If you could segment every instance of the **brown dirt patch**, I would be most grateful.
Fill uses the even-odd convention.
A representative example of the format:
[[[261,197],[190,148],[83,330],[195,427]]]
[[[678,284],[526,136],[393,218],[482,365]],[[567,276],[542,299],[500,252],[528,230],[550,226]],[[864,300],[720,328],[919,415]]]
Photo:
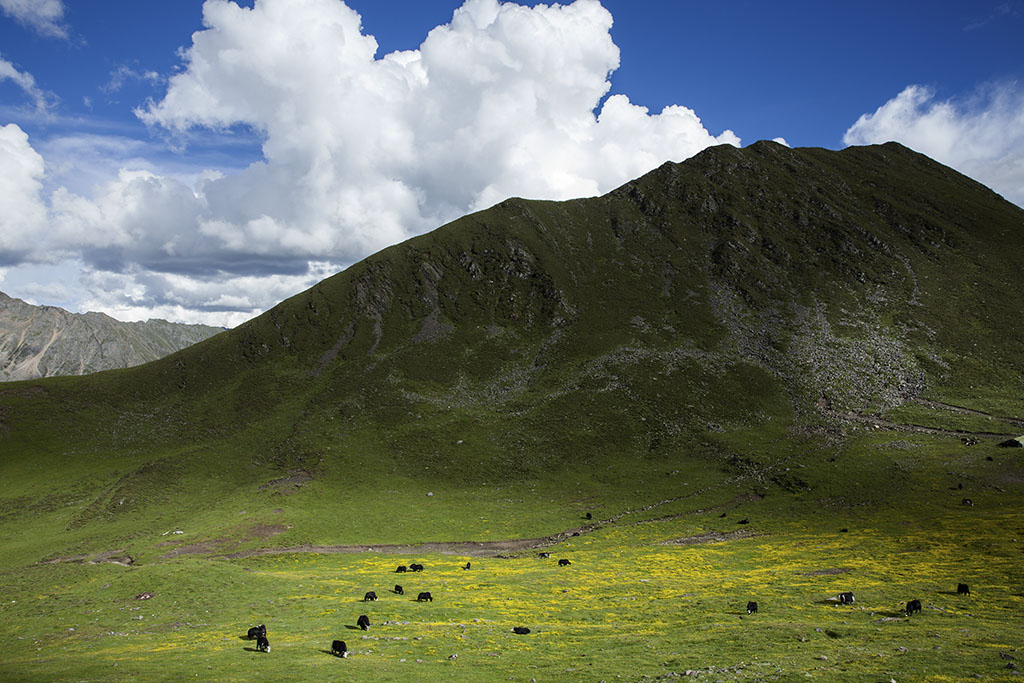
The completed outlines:
[[[266,524],[262,525],[259,525],[250,530],[249,534],[251,538],[258,538],[263,539],[272,537],[285,532],[289,528],[285,525],[281,524]]]
[[[125,550],[115,550],[113,551],[107,551],[96,554],[84,554],[69,556],[51,558],[41,561],[41,564],[79,563],[86,564],[98,564],[107,563],[118,564],[124,566],[130,566],[134,564],[133,558],[128,555]]]
[[[258,488],[261,490],[271,490],[277,493],[288,494],[296,492],[302,487],[314,479],[312,474],[303,470],[293,470],[288,476],[272,480],[263,484]]]

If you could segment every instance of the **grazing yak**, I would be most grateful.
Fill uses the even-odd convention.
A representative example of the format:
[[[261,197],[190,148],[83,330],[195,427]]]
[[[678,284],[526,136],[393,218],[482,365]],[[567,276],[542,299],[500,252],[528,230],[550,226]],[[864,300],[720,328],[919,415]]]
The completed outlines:
[[[908,617],[915,613],[920,613],[922,609],[922,605],[919,599],[913,599],[906,603],[905,613]]]
[[[848,604],[852,604],[855,600],[853,592],[843,592],[838,595],[838,599],[840,604],[844,605]]]
[[[266,627],[262,624],[257,625],[257,626],[249,628],[247,632],[247,638],[250,640],[256,639],[259,635],[266,635]]]
[[[968,584],[962,583],[958,583],[957,588],[957,595],[971,595],[970,590]]]
[[[755,601],[748,601],[747,606],[747,614],[758,613],[758,603]]]
[[[564,559],[558,559],[558,566],[567,566],[571,565],[571,564],[570,560],[562,558]]]
[[[527,627],[517,626],[512,629],[512,633],[523,635],[528,634],[532,631]]]
[[[471,562],[467,562],[462,568],[465,570],[470,570],[471,566]]]
[[[974,505],[972,500],[968,498],[963,498],[961,502],[962,506],[972,506]]]
[[[409,571],[414,572],[421,572],[424,570],[424,566],[422,564],[414,563],[409,565]]]
[[[369,629],[370,623],[369,619],[367,615],[360,615],[357,620],[357,626],[362,630],[366,631]]]
[[[433,599],[430,592],[421,592],[418,594],[417,601],[420,602],[431,601],[431,603]]]
[[[407,568],[405,565],[401,565],[396,568],[395,572],[398,573],[405,573],[407,572]]]
[[[256,650],[269,654],[270,648],[269,642],[265,635],[261,633],[256,638]]]
[[[364,595],[363,602],[370,601],[377,601],[378,597],[375,591],[369,591]]]
[[[393,591],[396,594],[400,595],[404,595],[404,590],[402,586],[397,584],[396,584]]]
[[[542,552],[538,553],[538,558],[545,559],[550,558],[550,553],[548,552]]]
[[[346,643],[341,640],[333,640],[331,647],[331,653],[336,656],[344,658],[348,656],[348,652]]]

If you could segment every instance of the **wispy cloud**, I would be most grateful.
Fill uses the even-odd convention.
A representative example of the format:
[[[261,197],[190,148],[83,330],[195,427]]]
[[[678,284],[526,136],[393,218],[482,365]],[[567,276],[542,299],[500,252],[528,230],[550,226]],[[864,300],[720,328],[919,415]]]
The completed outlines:
[[[123,63],[116,69],[111,72],[109,80],[100,89],[104,92],[110,94],[120,91],[127,82],[144,82],[155,85],[165,82],[165,78],[155,71],[151,70],[139,70]]]
[[[64,39],[68,39],[68,30],[63,21],[65,8],[62,0],[0,0],[0,9],[6,15],[35,30],[44,36]]]
[[[997,21],[1008,18],[1019,18],[1022,14],[1020,6],[1018,2],[1011,2],[1007,1],[1000,4],[993,8],[985,15],[974,19],[964,26],[964,31],[973,31],[981,29]]]
[[[48,114],[50,110],[56,103],[56,96],[38,87],[34,78],[30,73],[18,70],[12,63],[0,57],[0,81],[9,80],[15,83],[33,102],[37,114]]]

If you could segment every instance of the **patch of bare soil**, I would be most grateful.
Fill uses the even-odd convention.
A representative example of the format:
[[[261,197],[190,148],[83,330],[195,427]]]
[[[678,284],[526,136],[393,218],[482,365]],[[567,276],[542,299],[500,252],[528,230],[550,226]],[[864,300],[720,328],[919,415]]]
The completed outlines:
[[[249,533],[251,538],[269,538],[285,532],[289,528],[285,525],[281,524],[262,524],[251,529]]]
[[[56,564],[69,562],[72,563],[95,564],[111,563],[126,566],[130,566],[134,564],[134,560],[123,550],[115,550],[102,552],[94,555],[85,554],[70,556],[51,558],[40,562],[43,564]]]
[[[287,494],[294,493],[307,483],[314,479],[313,475],[303,470],[293,470],[289,476],[269,481],[263,484],[258,488],[261,490],[272,490],[278,493]]]
[[[742,529],[730,532],[710,532],[694,536],[680,538],[662,542],[662,545],[693,545],[711,543],[719,543],[742,539],[762,535],[746,529]]]

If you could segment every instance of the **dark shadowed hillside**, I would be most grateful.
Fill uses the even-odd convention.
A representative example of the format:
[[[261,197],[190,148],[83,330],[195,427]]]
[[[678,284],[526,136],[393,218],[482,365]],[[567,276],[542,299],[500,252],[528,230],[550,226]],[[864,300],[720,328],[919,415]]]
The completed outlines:
[[[514,451],[518,439],[557,439],[564,421],[597,442],[631,450],[663,447],[730,427],[755,426],[770,417],[795,425],[815,425],[840,415],[884,412],[923,396],[963,396],[1020,390],[1024,339],[1016,331],[1024,299],[1017,285],[1024,273],[1019,256],[1024,213],[975,182],[895,144],[837,152],[789,149],[764,141],[742,151],[723,145],[684,163],[666,165],[600,199],[555,203],[512,200],[369,258],[226,336],[146,369],[148,394],[162,400],[170,387],[183,386],[188,396],[220,391],[244,401],[251,382],[284,380],[290,398],[307,397],[304,409],[336,411],[336,417],[409,429],[402,416],[419,409],[483,410],[513,435],[526,423],[549,427],[493,441],[498,451]],[[587,405],[595,412],[591,423],[579,413]]]

